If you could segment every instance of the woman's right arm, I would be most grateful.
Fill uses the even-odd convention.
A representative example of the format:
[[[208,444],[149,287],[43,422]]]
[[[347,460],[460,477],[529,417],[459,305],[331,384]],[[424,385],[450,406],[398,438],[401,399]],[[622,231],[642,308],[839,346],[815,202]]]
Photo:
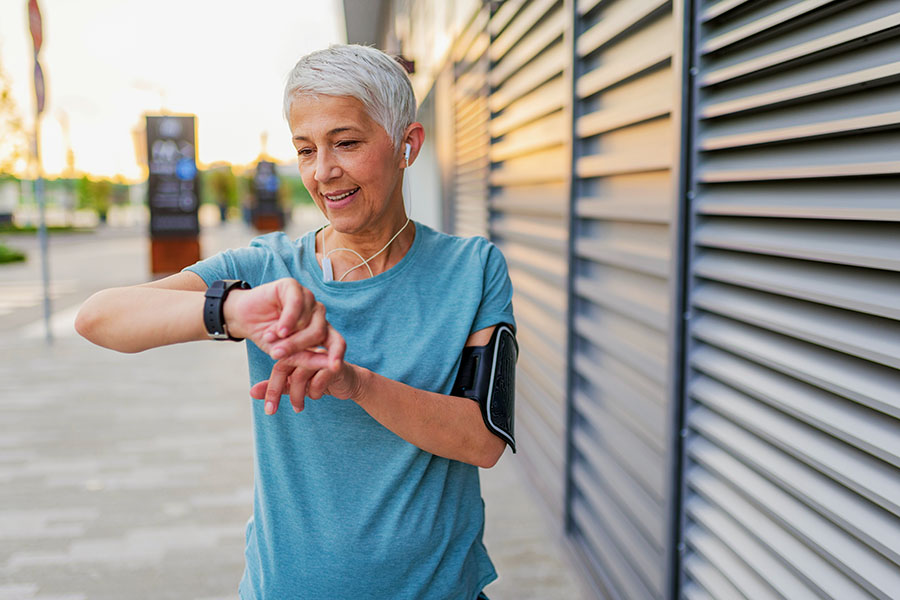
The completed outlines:
[[[194,273],[187,271],[150,283],[135,286],[105,289],[92,295],[81,307],[76,318],[75,327],[78,333],[95,344],[122,352],[138,352],[155,347],[208,338],[202,319],[205,291],[207,287],[203,279]]]
[[[75,328],[79,334],[95,344],[119,351],[131,353],[171,344],[208,339],[202,316],[207,286],[201,277],[189,270],[147,284],[103,290],[93,295],[83,304],[76,318]],[[233,290],[227,297],[223,307],[225,320],[233,337],[249,338],[267,353],[275,342],[288,338],[298,347],[315,347],[323,344],[327,338],[328,328],[324,307],[294,279],[286,278],[248,290]]]

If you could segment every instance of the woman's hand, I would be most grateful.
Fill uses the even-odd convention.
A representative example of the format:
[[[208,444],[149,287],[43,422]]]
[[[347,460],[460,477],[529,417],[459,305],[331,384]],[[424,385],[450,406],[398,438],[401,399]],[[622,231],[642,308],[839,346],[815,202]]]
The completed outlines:
[[[265,399],[265,414],[274,414],[278,409],[281,395],[287,392],[295,412],[303,411],[305,398],[318,399],[326,394],[341,399],[349,399],[359,394],[360,384],[360,368],[343,360],[343,351],[345,344],[342,336],[329,326],[330,334],[329,351],[315,350],[305,350],[278,361],[274,366],[269,379],[255,384],[250,391],[251,398]],[[340,349],[339,358],[332,357],[331,352],[334,349]]]
[[[275,360],[306,350],[323,346],[327,348],[338,345],[336,338],[329,339],[329,325],[325,317],[325,307],[315,300],[314,295],[292,278],[285,278],[248,290],[235,290],[230,293],[223,308],[226,322],[232,335],[249,339]],[[336,348],[328,355],[334,359],[343,356],[343,349]]]

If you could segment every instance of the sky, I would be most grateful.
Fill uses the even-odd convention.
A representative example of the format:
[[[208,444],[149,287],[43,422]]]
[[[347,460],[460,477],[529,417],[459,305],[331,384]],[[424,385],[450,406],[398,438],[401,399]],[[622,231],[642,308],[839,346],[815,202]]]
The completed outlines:
[[[48,177],[64,171],[66,147],[63,124],[67,119],[76,170],[98,176],[138,179],[143,175],[136,159],[133,129],[141,127],[143,113],[158,114],[162,107],[170,112],[197,114],[198,158],[201,166],[219,161],[242,165],[254,162],[262,150],[261,133],[267,133],[266,152],[280,161],[291,162],[295,157],[288,128],[282,116],[282,94],[286,75],[299,57],[311,51],[346,41],[341,0],[110,0],[39,0],[43,21],[43,45],[40,56],[46,84],[46,106],[41,120],[42,164]],[[16,103],[30,128],[33,122],[32,43],[28,29],[27,0],[0,0],[0,64],[11,82]]]

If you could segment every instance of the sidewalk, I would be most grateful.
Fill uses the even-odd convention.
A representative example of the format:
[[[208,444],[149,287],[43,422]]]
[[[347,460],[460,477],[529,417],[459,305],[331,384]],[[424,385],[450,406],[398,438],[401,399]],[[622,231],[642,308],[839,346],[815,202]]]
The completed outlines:
[[[242,345],[201,343],[163,348],[136,355],[122,355],[88,344],[71,331],[72,311],[61,310],[55,344],[48,348],[39,336],[21,329],[0,339],[0,486],[0,600],[120,600],[132,598],[221,600],[234,598],[243,567],[244,525],[251,511],[252,454],[246,360]],[[488,519],[484,540],[502,578],[486,589],[492,600],[579,598],[573,580],[513,464],[517,457],[508,452],[494,469],[481,472]],[[232,243],[236,237],[222,234],[218,243]]]

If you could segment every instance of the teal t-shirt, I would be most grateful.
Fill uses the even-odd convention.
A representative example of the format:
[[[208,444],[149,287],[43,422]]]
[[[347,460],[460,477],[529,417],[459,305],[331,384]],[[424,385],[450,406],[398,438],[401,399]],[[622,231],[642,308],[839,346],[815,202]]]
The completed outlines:
[[[239,588],[242,600],[359,600],[472,600],[497,575],[482,543],[484,512],[477,467],[431,454],[410,444],[377,422],[354,402],[326,396],[319,400],[307,400],[305,410],[296,415],[285,396],[275,416],[265,416],[261,401],[253,401],[254,459],[254,510],[246,530],[245,571]],[[347,340],[346,360],[416,388],[448,394],[458,370],[461,351],[470,333],[503,322],[513,324],[512,291],[503,254],[485,238],[455,238],[415,222],[415,239],[405,257],[388,271],[360,281],[325,282],[315,256],[314,232],[293,241],[281,232],[257,237],[248,248],[225,251],[187,268],[209,283],[218,279],[241,279],[255,286],[285,277],[295,278],[326,306],[328,320]],[[268,378],[274,361],[251,342],[247,342],[251,385]]]

